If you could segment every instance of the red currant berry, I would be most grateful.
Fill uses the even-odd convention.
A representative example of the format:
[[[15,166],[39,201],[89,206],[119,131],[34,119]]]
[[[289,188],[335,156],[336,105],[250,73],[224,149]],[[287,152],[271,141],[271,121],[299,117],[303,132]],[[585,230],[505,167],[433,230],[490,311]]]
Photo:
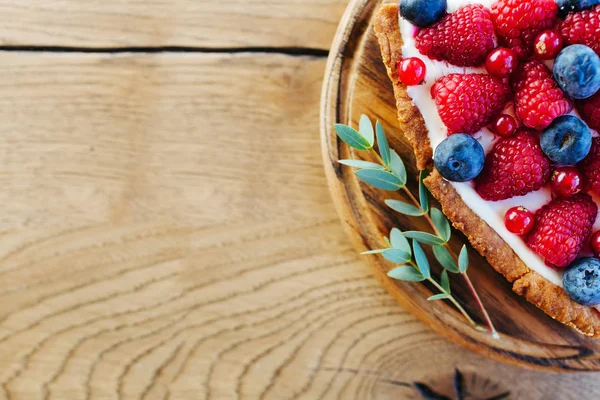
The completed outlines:
[[[508,137],[512,136],[515,132],[517,128],[517,123],[514,117],[510,115],[506,114],[500,114],[495,120],[492,125],[493,131],[500,136],[504,137]]]
[[[535,222],[533,213],[522,206],[510,208],[505,215],[505,225],[508,230],[513,233],[519,235],[524,235],[530,232],[533,227]]]
[[[488,54],[486,61],[486,70],[492,75],[500,77],[508,76],[515,71],[519,63],[517,55],[513,50],[506,48],[497,48]]]
[[[590,241],[590,245],[593,252],[596,257],[600,257],[600,231],[597,231],[591,236]]]
[[[573,196],[582,190],[582,178],[580,173],[575,167],[561,167],[556,169],[552,177],[551,182],[552,193],[557,197],[564,198]]]
[[[538,35],[534,42],[534,50],[536,55],[540,58],[544,60],[550,60],[555,58],[563,48],[563,39],[561,35],[556,32],[551,30],[547,30]]]
[[[399,61],[397,66],[399,78],[403,84],[409,86],[413,86],[421,84],[425,78],[426,74],[426,65],[421,59],[414,57],[411,58],[407,58]]]

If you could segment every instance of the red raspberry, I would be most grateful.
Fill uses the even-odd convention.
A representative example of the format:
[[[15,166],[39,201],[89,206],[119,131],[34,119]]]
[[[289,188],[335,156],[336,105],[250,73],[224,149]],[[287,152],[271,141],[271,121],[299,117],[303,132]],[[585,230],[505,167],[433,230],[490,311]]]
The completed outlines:
[[[594,50],[600,56],[600,4],[592,9],[570,14],[559,25],[559,30],[565,41],[568,45],[577,44],[583,44],[588,46]]]
[[[578,166],[583,176],[583,186],[586,191],[592,190],[598,194],[600,194],[600,138],[596,137],[592,141],[591,149],[585,159],[578,164]]]
[[[478,3],[464,6],[455,12],[447,15],[430,27],[421,29],[416,36],[416,46],[420,53],[438,61],[445,61],[458,66],[478,66],[484,62],[488,53],[495,47],[494,28],[491,20],[490,11]]]
[[[528,58],[533,52],[533,43],[537,36],[543,31],[553,27],[557,17],[558,11],[558,6],[554,0],[501,0],[492,7],[492,18],[500,44],[514,50],[522,60]]]
[[[588,125],[591,129],[600,130],[600,91],[593,96],[587,99],[577,101],[576,104],[577,108],[581,115],[583,119]]]
[[[574,261],[581,251],[590,234],[598,212],[598,207],[588,194],[580,194],[571,198],[554,200],[537,211],[535,217],[536,223],[527,240],[527,245],[536,253],[542,257],[549,263],[559,268],[564,268]]]
[[[573,108],[573,104],[560,88],[552,76],[552,74],[548,67],[540,61],[535,60],[521,65],[513,77],[513,89],[515,92],[515,104],[517,117],[521,120],[525,126],[538,130],[542,130],[549,126],[556,117],[569,113]]]
[[[519,91],[525,88],[529,85],[534,81],[543,78],[550,77],[550,71],[543,62],[539,61],[531,61],[529,62],[520,64],[519,67],[515,73],[512,78],[512,85],[515,92]]]
[[[539,189],[550,179],[550,162],[543,153],[539,145],[539,141],[534,132],[521,129],[513,137],[505,138],[497,142],[486,158],[482,173],[475,179],[475,188],[483,199],[490,201],[504,200],[516,196],[520,196]]]
[[[489,123],[495,115],[502,111],[506,103],[510,98],[510,89],[501,79],[484,74],[449,74],[439,79],[431,88],[431,94],[435,101],[441,119],[448,128],[449,134],[460,133],[473,134]]]

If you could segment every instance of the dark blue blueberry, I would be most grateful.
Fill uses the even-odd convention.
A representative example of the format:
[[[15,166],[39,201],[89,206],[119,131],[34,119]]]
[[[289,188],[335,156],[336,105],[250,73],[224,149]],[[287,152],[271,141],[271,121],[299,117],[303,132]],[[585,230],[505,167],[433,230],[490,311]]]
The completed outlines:
[[[579,118],[569,115],[565,115],[555,119],[551,125],[542,132],[540,144],[543,151],[552,162],[560,166],[574,165],[585,158],[591,149],[592,139],[592,133],[588,126]]]
[[[447,0],[400,0],[400,4],[399,7],[401,16],[416,26],[423,28],[428,26],[438,21],[445,15],[447,8]]]
[[[434,156],[434,163],[436,168],[445,179],[455,182],[464,182],[469,181],[475,178],[479,175],[483,168],[485,158],[483,149],[479,142],[471,136],[466,134],[455,134],[448,137],[437,146]]]
[[[600,4],[600,0],[556,0],[559,7],[559,16],[563,18],[566,17],[569,12],[576,12],[591,8],[596,5]]]
[[[600,304],[600,259],[591,258],[581,258],[572,263],[565,271],[563,275],[563,285],[565,290],[572,300],[584,306],[594,306]]]
[[[584,99],[593,96],[600,88],[600,58],[590,47],[583,45],[572,45],[563,49],[556,58],[553,70],[554,77],[560,86],[567,94],[576,99]]]

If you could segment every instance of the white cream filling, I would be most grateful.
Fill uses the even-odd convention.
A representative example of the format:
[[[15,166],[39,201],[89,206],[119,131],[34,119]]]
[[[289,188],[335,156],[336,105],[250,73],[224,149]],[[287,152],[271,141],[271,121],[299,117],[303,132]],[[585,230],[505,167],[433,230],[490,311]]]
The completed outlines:
[[[548,188],[544,188],[526,195],[496,202],[490,202],[481,198],[474,188],[472,183],[462,183],[450,182],[468,207],[492,228],[496,231],[503,240],[510,245],[519,258],[530,268],[535,271],[554,284],[562,287],[562,272],[549,267],[545,263],[543,259],[528,248],[522,238],[508,231],[504,223],[504,215],[509,208],[516,206],[523,206],[535,212],[550,201],[551,195]],[[425,62],[427,69],[426,79],[422,85],[408,87],[408,93],[411,98],[422,114],[429,133],[429,138],[433,149],[447,137],[447,129],[440,117],[431,94],[431,88],[437,79],[448,74],[455,73],[465,74],[470,73],[486,73],[485,68],[456,67],[445,62],[434,61],[420,54],[416,48],[414,39],[416,28],[406,20],[400,17],[400,28],[404,44],[402,51],[403,57],[417,57]],[[491,149],[498,138],[487,129],[483,129],[474,136],[482,145],[486,154]],[[481,4],[490,8],[494,0],[448,0],[448,11],[453,12],[465,5],[471,3]],[[600,229],[600,217],[595,224],[594,230]],[[594,197],[597,204],[599,199]],[[495,251],[490,247],[489,251]]]

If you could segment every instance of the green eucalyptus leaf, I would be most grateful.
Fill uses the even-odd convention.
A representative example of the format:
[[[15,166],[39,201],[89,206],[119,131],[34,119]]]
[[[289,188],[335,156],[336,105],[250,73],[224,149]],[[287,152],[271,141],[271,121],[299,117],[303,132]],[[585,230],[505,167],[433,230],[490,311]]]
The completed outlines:
[[[429,192],[424,183],[424,179],[427,177],[428,173],[426,170],[422,170],[421,172],[420,170],[419,181],[419,192],[420,202],[421,206],[425,212],[426,213],[430,212],[429,211]]]
[[[373,250],[362,252],[361,255],[367,255],[378,254],[382,253],[387,249],[375,249],[377,250]]]
[[[412,255],[402,250],[396,249],[386,249],[382,254],[385,259],[394,263],[399,264],[404,264],[409,261],[410,261]]]
[[[389,199],[385,201],[386,205],[395,211],[405,215],[414,216],[422,216],[423,212],[417,207],[411,204],[398,200],[393,200]]]
[[[451,296],[447,294],[443,293],[429,297],[428,300],[429,301],[433,301],[449,299]]]
[[[376,188],[388,191],[396,191],[402,188],[403,186],[402,182],[394,175],[388,172],[380,170],[360,170],[356,172],[357,177],[364,182]]]
[[[463,246],[459,255],[459,268],[461,273],[465,273],[467,271],[469,264],[469,259],[468,252],[465,244]]]
[[[443,270],[441,276],[441,284],[445,291],[449,294],[451,293],[450,283],[448,273],[446,270]]]
[[[370,143],[371,147],[374,145],[375,139],[373,126],[371,121],[367,115],[363,114],[360,119],[359,126],[359,131],[362,136]]]
[[[387,245],[391,248],[393,247],[390,241],[387,237],[385,237],[383,238]]]
[[[390,150],[388,142],[386,137],[384,131],[382,124],[378,120],[376,123],[376,129],[377,141],[380,154],[386,166],[390,166]]]
[[[334,128],[339,138],[346,143],[352,147],[358,150],[368,150],[372,148],[372,146],[359,132],[352,128],[346,125],[340,124],[335,124]]]
[[[394,279],[403,281],[420,282],[426,279],[418,270],[411,266],[399,266],[388,272],[388,276]]]
[[[405,251],[407,254],[408,252],[411,257],[412,253],[411,248],[409,243],[407,239],[399,229],[393,228],[390,233],[391,245],[393,248]]]
[[[366,161],[360,160],[339,160],[338,162],[341,164],[356,168],[365,169],[383,170],[385,168],[384,167],[378,164]]]
[[[413,240],[413,252],[415,259],[417,265],[420,271],[428,280],[431,276],[430,271],[430,266],[427,258],[422,248],[416,240]]]
[[[390,168],[395,175],[403,182],[406,183],[407,179],[407,173],[405,165],[402,160],[400,156],[393,149],[390,153]]]
[[[439,245],[433,245],[433,251],[436,258],[443,268],[448,271],[454,273],[460,273],[459,269],[455,261],[449,252],[446,247]]]
[[[445,244],[444,240],[439,237],[425,232],[415,231],[408,231],[404,232],[404,236],[410,239],[413,239],[418,241],[421,243],[428,245],[441,245]]]
[[[451,235],[451,228],[449,223],[447,219],[443,213],[439,209],[435,208],[431,208],[430,214],[433,222],[436,228],[440,234],[442,238],[446,243],[450,239]]]

